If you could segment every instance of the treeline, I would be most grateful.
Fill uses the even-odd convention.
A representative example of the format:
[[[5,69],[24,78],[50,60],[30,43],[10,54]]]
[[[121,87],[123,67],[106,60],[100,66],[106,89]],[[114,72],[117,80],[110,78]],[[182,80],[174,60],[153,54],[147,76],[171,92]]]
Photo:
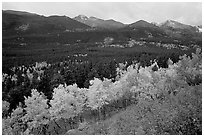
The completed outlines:
[[[62,59],[60,62],[54,63],[49,64],[44,62],[40,63],[36,63],[32,65],[27,66],[21,65],[23,66],[14,67],[7,70],[4,74],[5,77],[2,84],[2,96],[3,100],[10,102],[10,112],[15,109],[19,102],[24,103],[24,96],[28,96],[31,95],[31,89],[36,89],[40,92],[44,93],[44,94],[48,99],[52,98],[53,89],[63,82],[69,85],[76,83],[79,88],[88,88],[90,84],[89,81],[93,79],[94,77],[102,80],[105,78],[111,79],[114,82],[117,75],[116,69],[119,63],[126,63],[125,68],[129,66],[134,63],[140,63],[140,66],[149,66],[156,61],[159,67],[165,68],[169,67],[167,63],[169,58],[174,62],[177,62],[179,59],[179,54],[162,54],[160,55],[143,52],[135,55],[131,54],[128,56],[118,56],[118,58],[108,57],[97,57],[93,58],[89,57],[80,58],[74,57],[67,61]]]

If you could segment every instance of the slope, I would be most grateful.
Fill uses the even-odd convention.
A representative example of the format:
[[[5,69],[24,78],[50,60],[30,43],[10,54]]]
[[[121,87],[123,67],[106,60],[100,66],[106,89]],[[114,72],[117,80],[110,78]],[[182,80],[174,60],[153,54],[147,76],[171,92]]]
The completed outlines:
[[[44,34],[49,33],[62,32],[67,30],[74,31],[78,29],[85,30],[90,28],[90,27],[82,23],[76,21],[68,17],[64,16],[52,16],[48,17],[42,16],[39,15],[26,12],[14,11],[9,11],[11,10],[7,11],[3,11],[2,14],[2,28],[3,36],[17,35],[20,34]]]

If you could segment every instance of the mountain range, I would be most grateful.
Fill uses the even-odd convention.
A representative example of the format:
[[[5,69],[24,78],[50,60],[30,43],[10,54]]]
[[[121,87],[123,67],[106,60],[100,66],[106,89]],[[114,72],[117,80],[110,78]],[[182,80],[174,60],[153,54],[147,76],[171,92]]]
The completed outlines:
[[[88,19],[88,17],[84,15],[80,15],[73,18],[73,19],[80,22],[85,24],[91,27],[97,28],[112,29],[116,29],[124,27],[125,25],[123,23],[110,19],[112,20],[105,20],[94,17],[89,17]]]
[[[80,15],[72,18],[65,16],[50,16],[48,17],[40,15],[27,12],[7,10],[2,10],[2,31],[3,35],[23,34],[40,33],[44,34],[49,33],[71,32],[80,31],[88,31],[103,30],[112,31],[114,30],[119,31],[137,31],[144,35],[153,36],[157,33],[159,35],[164,35],[182,37],[183,35],[187,36],[191,36],[200,35],[196,33],[202,32],[202,26],[194,26],[183,24],[179,22],[171,20],[168,20],[164,22],[159,24],[155,23],[150,23],[146,21],[142,20],[137,21],[131,24],[124,24],[120,22],[116,21],[112,19],[108,20],[104,20],[96,17],[88,17],[84,15]]]

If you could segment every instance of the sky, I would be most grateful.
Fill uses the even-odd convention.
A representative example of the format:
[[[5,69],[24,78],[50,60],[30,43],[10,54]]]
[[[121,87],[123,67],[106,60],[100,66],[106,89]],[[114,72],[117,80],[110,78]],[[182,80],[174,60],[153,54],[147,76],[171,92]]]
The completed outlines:
[[[2,2],[2,10],[12,10],[25,11],[35,13],[46,16],[55,15],[67,16],[72,18],[79,15],[85,15],[89,17],[92,16],[97,17],[103,19],[113,19],[121,22],[127,24],[133,23],[139,20],[145,20],[149,22],[153,22],[160,23],[170,19],[171,20],[178,21],[185,24],[194,25],[202,25],[202,2],[177,2],[173,3],[167,2],[161,3],[163,2],[144,2],[146,3],[138,2],[75,2],[44,2]]]

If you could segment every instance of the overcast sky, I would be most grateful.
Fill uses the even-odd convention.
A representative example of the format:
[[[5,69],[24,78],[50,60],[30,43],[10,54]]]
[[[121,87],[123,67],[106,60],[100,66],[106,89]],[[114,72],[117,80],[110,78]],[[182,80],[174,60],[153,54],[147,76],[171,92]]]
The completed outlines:
[[[125,2],[121,3],[117,2],[111,2],[113,3],[106,2],[100,3],[102,2],[92,3],[88,2],[84,3],[80,2],[75,3],[67,2],[58,2],[60,3],[48,2],[43,3],[41,2],[35,3],[31,2],[27,3],[26,2],[20,3],[16,3],[12,2],[6,3],[4,2],[2,5],[3,10],[16,10],[25,11],[47,16],[54,15],[65,15],[72,18],[80,14],[88,16],[88,17],[93,16],[103,19],[113,19],[127,24],[135,22],[142,19],[151,22],[155,22],[160,23],[165,21],[169,19],[181,22],[182,23],[193,25],[198,25],[202,24],[202,3],[193,3],[185,2],[177,3],[179,2],[173,3],[161,3],[156,2],[152,3],[143,3],[139,2],[135,3]]]

